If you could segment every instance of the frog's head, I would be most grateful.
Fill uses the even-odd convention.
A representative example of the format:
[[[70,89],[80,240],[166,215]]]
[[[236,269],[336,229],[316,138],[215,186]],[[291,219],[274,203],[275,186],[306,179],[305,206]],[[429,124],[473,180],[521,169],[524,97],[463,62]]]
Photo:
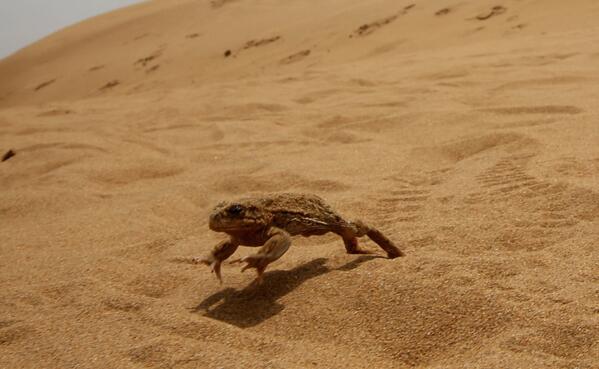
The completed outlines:
[[[219,232],[239,232],[257,230],[262,228],[270,222],[269,215],[253,204],[249,201],[240,200],[233,202],[222,202],[217,205],[209,216],[209,226],[211,230]]]

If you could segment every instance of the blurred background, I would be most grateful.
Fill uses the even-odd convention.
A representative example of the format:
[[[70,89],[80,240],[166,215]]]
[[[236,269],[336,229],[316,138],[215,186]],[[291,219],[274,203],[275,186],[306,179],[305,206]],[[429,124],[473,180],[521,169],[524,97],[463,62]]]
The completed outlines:
[[[32,0],[1,0],[0,5],[0,58],[3,58],[28,45],[60,29],[93,16],[121,7],[141,2],[140,0]]]

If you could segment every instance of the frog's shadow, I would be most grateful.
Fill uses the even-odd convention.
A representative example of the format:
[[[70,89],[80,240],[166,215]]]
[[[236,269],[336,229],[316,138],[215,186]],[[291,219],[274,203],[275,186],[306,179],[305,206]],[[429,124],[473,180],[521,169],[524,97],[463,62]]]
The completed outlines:
[[[281,312],[285,307],[276,301],[308,280],[334,271],[348,271],[358,267],[362,263],[381,257],[372,255],[363,255],[354,260],[334,269],[326,266],[327,258],[318,258],[290,270],[266,272],[262,285],[250,285],[240,290],[232,288],[227,288],[211,295],[198,304],[192,311],[200,313],[207,317],[229,323],[241,328],[246,328],[254,326]]]

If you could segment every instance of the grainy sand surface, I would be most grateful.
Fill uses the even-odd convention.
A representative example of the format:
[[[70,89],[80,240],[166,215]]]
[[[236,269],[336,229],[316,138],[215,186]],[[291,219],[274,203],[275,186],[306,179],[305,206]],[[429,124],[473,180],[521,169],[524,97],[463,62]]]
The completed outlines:
[[[592,0],[399,1],[157,0],[97,17],[59,32],[0,62],[0,156],[12,148],[16,155],[0,164],[0,368],[599,368],[599,2]],[[348,218],[361,218],[379,227],[408,254],[395,260],[345,254],[342,241],[336,236],[297,238],[287,254],[268,268],[264,285],[248,288],[255,275],[225,264],[221,286],[206,267],[177,261],[204,254],[224,236],[208,230],[207,215],[218,201],[258,193],[284,191],[317,193]],[[362,246],[381,255],[374,243],[363,239]],[[255,250],[242,247],[240,257]]]

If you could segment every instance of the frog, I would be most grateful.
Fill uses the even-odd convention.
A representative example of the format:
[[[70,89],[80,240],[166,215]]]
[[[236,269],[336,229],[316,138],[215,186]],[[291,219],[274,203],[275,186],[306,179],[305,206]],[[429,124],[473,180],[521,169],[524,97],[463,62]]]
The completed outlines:
[[[244,264],[241,271],[254,268],[257,273],[256,284],[262,283],[267,266],[282,257],[291,246],[293,236],[309,237],[333,233],[342,237],[347,254],[369,254],[373,253],[358,247],[358,237],[367,236],[386,252],[388,259],[406,256],[392,241],[376,228],[360,220],[349,221],[342,217],[318,195],[307,193],[275,193],[263,195],[246,197],[230,201],[223,201],[217,204],[209,215],[208,225],[210,230],[227,234],[228,238],[220,242],[206,255],[192,259],[194,263],[208,265],[222,284],[221,264],[234,254],[240,246],[260,248],[257,252],[241,258],[234,259],[230,262]]]

